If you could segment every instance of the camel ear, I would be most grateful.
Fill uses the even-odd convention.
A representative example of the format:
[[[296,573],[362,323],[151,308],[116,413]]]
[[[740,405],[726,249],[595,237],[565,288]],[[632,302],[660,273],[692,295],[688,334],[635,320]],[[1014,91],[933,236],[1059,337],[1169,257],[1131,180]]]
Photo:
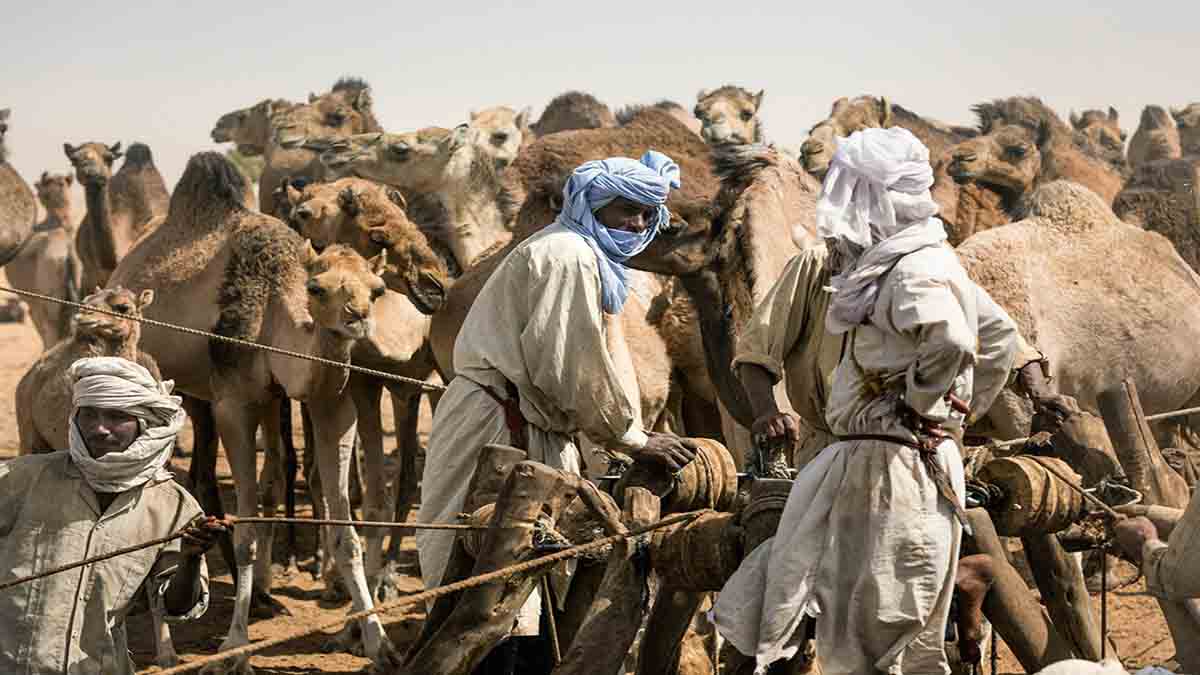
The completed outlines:
[[[108,151],[113,155],[114,160],[119,158],[123,156],[123,153],[121,151],[121,142],[119,141],[113,145],[108,147]]]
[[[1119,113],[1114,107],[1110,106],[1108,109],[1108,119],[1112,122],[1116,123],[1119,119]]]
[[[468,117],[468,118],[470,122],[474,122],[477,117],[477,112],[473,110],[469,110]]]
[[[1075,111],[1071,111],[1069,117],[1070,122],[1073,128],[1080,131],[1081,127],[1082,119]]]
[[[380,277],[386,270],[387,264],[387,249],[385,248],[377,255],[368,260],[368,263],[372,273]]]
[[[1179,108],[1171,107],[1170,110],[1170,114],[1177,122],[1181,122],[1184,114],[1184,110]]]
[[[465,145],[469,137],[471,128],[469,124],[463,123],[456,126],[449,136],[448,140],[450,143],[451,147],[457,148]]]
[[[877,101],[879,108],[879,115],[881,128],[888,128],[890,125],[892,111],[890,103],[886,97],[880,97]]]
[[[1052,131],[1049,124],[1046,120],[1040,120],[1038,126],[1036,133],[1036,145],[1039,150],[1044,150],[1048,145],[1052,135]]]
[[[407,210],[408,206],[403,194],[398,190],[393,188],[389,188],[386,190],[387,198],[401,208]]]
[[[842,97],[835,100],[831,106],[830,116],[835,115],[842,106],[848,104],[849,100],[847,97]]]
[[[308,98],[308,103],[311,104],[316,102],[320,98],[314,93],[310,92]]]
[[[360,91],[352,105],[355,110],[362,112],[370,109],[373,102],[369,88],[365,88]]]
[[[350,216],[357,216],[359,212],[359,207],[356,195],[351,187],[347,187],[340,191],[338,197],[339,208]]]
[[[48,171],[43,171],[40,178],[38,182],[39,185],[46,183],[49,179],[49,175]]]
[[[307,268],[314,264],[317,260],[319,256],[312,244],[311,239],[306,238],[300,250],[300,262]]]
[[[138,303],[139,309],[144,309],[153,303],[155,296],[155,291],[152,289],[145,289],[139,294]]]
[[[531,109],[529,106],[525,106],[518,114],[513,122],[517,128],[522,130],[526,128],[531,115]]]
[[[78,148],[68,143],[64,142],[63,146],[66,156],[70,159],[74,160],[74,155],[78,152]]]
[[[754,97],[755,105],[755,111],[757,112],[761,106],[762,101],[765,93],[765,89],[757,92]]]
[[[707,89],[700,89],[697,95],[697,101],[701,101],[708,97],[709,93]]]

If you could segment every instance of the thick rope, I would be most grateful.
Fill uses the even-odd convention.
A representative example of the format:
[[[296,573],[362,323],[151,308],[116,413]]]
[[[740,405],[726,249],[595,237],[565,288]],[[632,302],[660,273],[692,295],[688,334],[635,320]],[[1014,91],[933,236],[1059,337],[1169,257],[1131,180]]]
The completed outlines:
[[[200,658],[162,671],[157,671],[158,675],[172,675],[198,670],[209,664],[250,654],[319,632],[342,627],[348,622],[402,607],[424,603],[444,596],[485,585],[519,574],[532,571],[558,563],[613,544],[624,539],[635,537],[676,523],[694,519],[698,513],[690,512],[672,516],[643,527],[636,528],[625,533],[616,534],[542,557],[511,565],[494,571],[430,589],[416,594],[381,604],[373,608],[349,614],[336,620]]]
[[[416,378],[412,378],[307,354],[249,341],[147,318],[130,316],[113,312],[93,306],[15,288],[0,286],[0,290],[24,296],[126,320],[132,320],[144,324],[163,328],[210,339],[314,362],[333,367],[346,369],[379,378],[408,384],[430,391],[444,391],[446,386],[430,383]]]
[[[187,527],[170,535],[139,544],[115,550],[108,553],[92,557],[31,575],[0,583],[0,591],[8,588],[105,560],[169,542],[182,537]]]

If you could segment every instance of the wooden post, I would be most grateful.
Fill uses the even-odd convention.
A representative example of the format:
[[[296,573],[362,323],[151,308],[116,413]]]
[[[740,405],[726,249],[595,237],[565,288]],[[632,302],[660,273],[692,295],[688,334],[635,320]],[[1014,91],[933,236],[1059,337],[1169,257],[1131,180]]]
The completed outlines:
[[[1074,657],[1072,647],[1055,628],[1046,612],[1030,592],[1021,576],[1010,564],[1002,541],[996,533],[989,514],[981,507],[966,510],[974,535],[963,536],[963,549],[966,554],[987,553],[995,563],[995,581],[984,602],[984,613],[1027,672],[1038,672],[1048,664]]]
[[[1166,463],[1142,409],[1136,387],[1131,379],[1127,379],[1120,386],[1102,393],[1098,398],[1098,403],[1118,457],[1133,488],[1142,493],[1145,504],[1185,508],[1190,500],[1190,493],[1185,480]]]
[[[625,540],[616,543],[606,565],[605,574],[592,604],[567,652],[561,665],[554,670],[554,675],[586,675],[594,673],[616,673],[622,665],[629,650],[635,639],[646,609],[643,600],[646,593],[647,567],[635,560],[636,542]],[[630,487],[625,491],[624,507],[625,521],[635,528],[658,520],[661,506],[657,497],[644,488]]]
[[[1123,478],[1125,474],[1102,418],[1086,412],[1077,412],[1060,421],[1056,418],[1042,429],[1035,426],[1034,432],[1044,431],[1048,434],[1035,433],[1026,446],[1026,451],[1033,454],[1050,455],[1063,460],[1075,471],[1081,475],[1084,487],[1091,486],[1106,478]],[[1043,420],[1039,417],[1035,417],[1035,424]]]
[[[1056,627],[1072,644],[1079,658],[1092,661],[1101,661],[1101,637],[1099,628],[1092,613],[1091,601],[1080,566],[1075,557],[1066,553],[1054,533],[1022,537],[1022,543],[1042,599]],[[1107,653],[1116,654],[1111,641]]]
[[[675,590],[664,584],[659,588],[643,638],[638,660],[637,675],[674,674],[678,672],[682,653],[682,643],[689,630],[693,617],[703,601],[706,593]]]

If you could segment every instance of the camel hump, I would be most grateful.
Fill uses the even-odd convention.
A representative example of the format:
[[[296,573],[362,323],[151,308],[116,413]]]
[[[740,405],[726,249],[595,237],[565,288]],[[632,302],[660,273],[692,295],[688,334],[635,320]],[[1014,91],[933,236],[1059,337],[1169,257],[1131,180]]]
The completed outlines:
[[[1099,225],[1115,223],[1117,219],[1112,211],[1094,191],[1075,182],[1064,180],[1056,180],[1040,186],[1025,199],[1020,215],[1020,219],[1039,219],[1063,232],[1079,232],[1089,230]]]
[[[128,149],[125,154],[125,162],[124,166],[148,166],[153,167],[154,164],[151,150],[146,144],[139,142],[134,142]]]

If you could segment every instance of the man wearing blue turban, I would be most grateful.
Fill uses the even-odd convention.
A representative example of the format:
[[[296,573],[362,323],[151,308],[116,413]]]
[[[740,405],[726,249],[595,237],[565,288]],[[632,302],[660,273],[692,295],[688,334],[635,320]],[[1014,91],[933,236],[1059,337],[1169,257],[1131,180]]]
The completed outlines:
[[[680,187],[680,168],[666,155],[650,150],[638,160],[617,158],[586,162],[574,171],[563,190],[563,209],[555,222],[518,245],[498,266],[479,293],[464,322],[454,347],[455,376],[436,408],[422,482],[421,522],[451,522],[462,509],[479,454],[487,444],[507,444],[527,451],[528,458],[565,471],[580,474],[580,456],[573,437],[581,432],[598,445],[659,462],[675,472],[694,458],[694,445],[671,434],[648,433],[641,427],[638,396],[623,385],[609,347],[605,317],[619,315],[629,294],[627,260],[646,248],[670,217],[665,204],[671,189]],[[441,584],[454,540],[453,532],[418,531],[416,539],[425,586]],[[541,603],[536,593],[525,605],[513,631],[513,636],[537,636]],[[508,650],[521,641],[508,640]]]

